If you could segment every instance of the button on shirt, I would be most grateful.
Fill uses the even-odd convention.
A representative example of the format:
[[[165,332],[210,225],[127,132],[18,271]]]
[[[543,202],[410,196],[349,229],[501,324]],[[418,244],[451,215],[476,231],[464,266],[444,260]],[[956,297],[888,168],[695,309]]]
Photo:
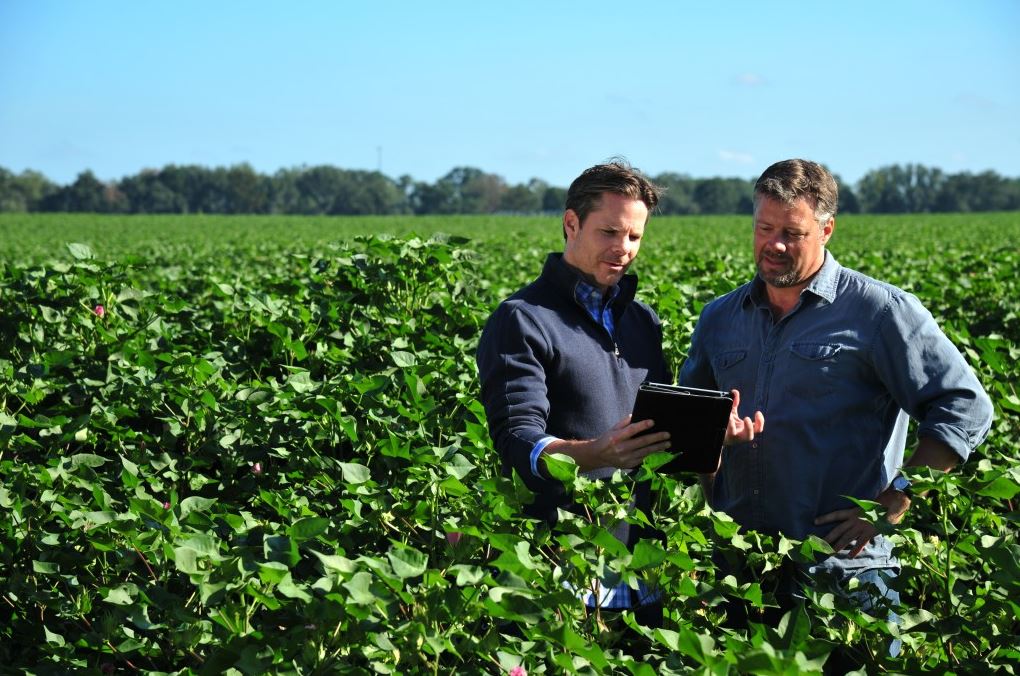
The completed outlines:
[[[741,393],[741,417],[762,411],[768,424],[754,441],[726,449],[714,487],[713,505],[747,528],[802,539],[812,534],[824,536],[834,524],[814,526],[816,516],[855,506],[843,495],[872,500],[891,483],[903,461],[910,416],[918,421],[918,435],[934,437],[950,446],[964,461],[985,436],[991,424],[992,403],[957,348],[941,332],[931,315],[913,295],[843,267],[828,252],[822,267],[801,294],[795,309],[775,320],[766,297],[765,284],[759,277],[705,307],[696,327],[688,359],[682,367],[679,380],[686,385]],[[819,567],[846,570],[897,566],[889,541],[878,535],[854,560],[838,554],[823,561]]]

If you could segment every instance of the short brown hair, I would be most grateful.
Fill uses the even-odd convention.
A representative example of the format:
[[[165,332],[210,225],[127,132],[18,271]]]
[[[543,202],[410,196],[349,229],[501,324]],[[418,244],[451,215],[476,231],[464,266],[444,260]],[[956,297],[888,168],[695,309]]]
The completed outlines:
[[[816,221],[822,225],[837,214],[838,188],[835,180],[829,171],[819,164],[808,160],[798,159],[790,159],[774,163],[761,174],[754,186],[754,205],[756,210],[761,197],[774,199],[788,206],[792,206],[796,200],[802,197],[806,199],[813,209]]]
[[[650,213],[658,203],[661,189],[622,159],[614,159],[604,164],[596,165],[586,170],[571,183],[567,193],[565,209],[575,211],[582,226],[587,216],[599,206],[603,193],[614,193],[643,201]]]

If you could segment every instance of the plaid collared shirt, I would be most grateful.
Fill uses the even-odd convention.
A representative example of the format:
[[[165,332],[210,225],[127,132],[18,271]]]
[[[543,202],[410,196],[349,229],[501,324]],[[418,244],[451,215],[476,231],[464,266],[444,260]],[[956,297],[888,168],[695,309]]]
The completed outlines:
[[[609,288],[606,298],[598,288],[579,280],[575,290],[575,297],[585,308],[593,319],[603,327],[615,341],[615,326],[610,306],[610,302],[614,299],[619,292],[619,287],[615,285]]]

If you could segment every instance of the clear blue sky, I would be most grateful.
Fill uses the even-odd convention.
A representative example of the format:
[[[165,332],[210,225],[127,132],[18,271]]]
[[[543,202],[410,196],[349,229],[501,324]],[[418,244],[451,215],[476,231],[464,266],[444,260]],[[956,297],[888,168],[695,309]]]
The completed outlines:
[[[581,169],[615,154],[651,174],[671,170],[696,176],[756,176],[774,160],[797,156],[821,161],[849,181],[885,164],[916,162],[953,172],[991,170],[1020,177],[1020,1],[695,2],[345,2],[0,0],[0,166],[18,172],[31,167],[64,184],[88,167],[105,180],[168,164],[228,165],[248,161],[261,173],[302,165],[329,164],[433,181],[455,166],[474,166],[517,183],[535,176],[564,187]]]

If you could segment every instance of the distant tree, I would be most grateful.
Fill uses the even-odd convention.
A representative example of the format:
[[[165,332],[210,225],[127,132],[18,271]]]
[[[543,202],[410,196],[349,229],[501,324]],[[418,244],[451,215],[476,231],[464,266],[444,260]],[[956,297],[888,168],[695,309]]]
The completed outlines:
[[[850,183],[845,182],[838,174],[833,174],[834,178],[838,186],[839,195],[838,196],[838,205],[837,209],[839,213],[859,213],[861,209],[860,204],[855,191]]]
[[[268,212],[269,196],[269,188],[266,180],[255,172],[248,163],[233,166],[226,170],[226,207],[228,213],[237,214],[253,214],[264,213]]]
[[[115,206],[109,202],[108,185],[98,180],[89,169],[80,173],[74,183],[59,189],[45,197],[40,204],[40,211],[85,212],[107,213],[114,210]]]
[[[515,213],[535,213],[542,210],[542,199],[549,186],[543,181],[533,177],[527,184],[517,184],[506,189],[501,198],[499,211]]]
[[[16,174],[0,166],[0,212],[24,212],[37,210],[42,200],[57,190],[57,186],[40,173],[32,170],[25,170],[20,174]]]
[[[342,191],[345,178],[343,170],[327,165],[320,165],[303,170],[298,174],[295,183],[299,196],[297,213],[308,214],[326,214],[331,213],[338,194]]]
[[[658,205],[659,213],[666,215],[678,215],[698,213],[699,208],[693,197],[695,181],[686,175],[668,172],[652,177],[653,182],[660,186],[663,190]]]
[[[331,214],[373,215],[405,213],[408,209],[406,195],[394,181],[377,171],[347,171],[344,176],[330,212]]]
[[[901,165],[896,164],[873,170],[864,175],[858,183],[857,193],[863,210],[875,213],[889,213],[926,212],[934,209],[945,178],[940,170],[913,164]]]
[[[711,178],[697,181],[693,191],[692,199],[697,205],[699,213],[714,214],[750,214],[753,208],[752,196],[753,190],[753,182],[735,178]]]
[[[542,196],[541,206],[542,212],[559,212],[563,211],[566,201],[567,189],[565,188],[550,186],[545,189]]]
[[[118,185],[119,191],[125,198],[128,205],[127,209],[134,213],[186,213],[189,209],[187,199],[165,184],[162,179],[162,173],[156,170],[147,169],[134,176],[123,178]]]
[[[301,196],[297,183],[303,169],[298,168],[294,169],[279,169],[269,180],[269,213],[300,213],[299,207]]]

